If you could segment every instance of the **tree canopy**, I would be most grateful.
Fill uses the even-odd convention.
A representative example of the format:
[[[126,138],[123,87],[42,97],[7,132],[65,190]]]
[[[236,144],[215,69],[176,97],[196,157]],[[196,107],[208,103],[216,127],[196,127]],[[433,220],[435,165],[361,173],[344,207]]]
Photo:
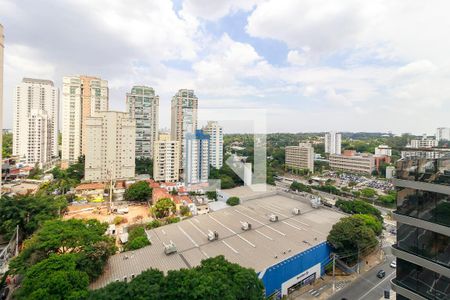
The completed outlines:
[[[124,248],[126,251],[139,249],[144,247],[148,245],[150,245],[150,243],[148,239],[143,226],[138,226],[134,227],[129,230],[128,242],[126,243]]]
[[[87,299],[92,300],[100,300],[105,299],[109,300],[130,299],[146,300],[155,299],[210,299],[243,300],[264,299],[264,287],[254,270],[241,267],[237,264],[228,262],[222,255],[216,257],[203,260],[199,266],[191,269],[185,269],[174,271],[169,271],[166,277],[161,271],[152,269],[146,271],[134,278],[131,282],[127,283],[122,282],[110,284],[104,288],[95,291],[91,291]]]
[[[25,196],[18,196],[12,197],[6,196],[2,196],[0,203],[0,232],[6,239],[10,238],[18,225],[21,232],[23,234],[27,237],[37,230],[41,224],[48,220],[56,218],[67,209],[67,200],[63,197],[58,197],[47,195],[27,195]]]
[[[95,220],[83,220],[71,219],[66,221],[58,220],[47,221],[42,226],[32,237],[24,242],[24,248],[20,254],[10,262],[10,268],[13,273],[18,274],[24,274],[27,268],[41,261],[46,259],[52,254],[78,253],[79,265],[84,267],[90,278],[94,278],[101,273],[103,265],[107,259],[115,250],[114,242],[108,237],[104,235],[108,225]],[[100,270],[97,266],[101,266]]]
[[[136,158],[135,161],[135,173],[138,174],[147,174],[151,176],[153,176],[153,160],[152,160],[148,158]]]
[[[339,208],[346,213],[353,214],[369,214],[375,216],[378,220],[382,221],[382,218],[380,210],[379,210],[370,204],[361,200],[355,200],[351,201],[343,200],[337,200],[335,205]]]
[[[148,201],[152,193],[152,189],[146,181],[139,181],[129,186],[124,195],[125,200],[130,201]]]
[[[155,205],[153,207],[153,211],[156,217],[161,219],[169,216],[171,212],[175,211],[175,203],[169,198],[161,198],[161,199],[157,201]]]
[[[359,255],[363,256],[373,250],[378,245],[378,241],[376,235],[371,226],[367,225],[365,217],[350,216],[341,219],[338,223],[334,224],[326,240],[333,246],[335,250],[342,259],[348,262],[355,262]]]

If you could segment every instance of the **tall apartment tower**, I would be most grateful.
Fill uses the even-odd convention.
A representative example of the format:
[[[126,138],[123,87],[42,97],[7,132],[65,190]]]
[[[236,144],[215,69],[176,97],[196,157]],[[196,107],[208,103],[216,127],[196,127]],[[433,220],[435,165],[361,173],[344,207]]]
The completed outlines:
[[[446,127],[448,128],[440,127],[442,128],[437,128],[436,133],[436,141],[438,142],[442,140],[450,141],[450,128]]]
[[[325,134],[325,153],[334,154],[341,154],[341,134],[332,131]]]
[[[193,90],[184,89],[180,89],[173,97],[171,103],[171,139],[179,142],[180,146],[180,158],[181,160],[180,167],[183,168],[185,160],[184,158],[185,140],[185,134],[188,133],[195,134],[195,130],[197,129],[197,121],[198,99]]]
[[[196,130],[196,133],[187,133],[186,136],[185,156],[184,177],[184,182],[188,185],[207,182],[209,177],[209,135],[204,134],[202,130]]]
[[[4,129],[3,128],[3,59],[4,53],[3,55],[4,49],[4,40],[3,27],[1,23],[0,26],[0,130]],[[0,192],[1,190],[1,185],[2,173],[1,166],[0,168]],[[2,149],[2,136],[0,136],[0,149]],[[0,150],[0,162],[2,162],[2,154]]]
[[[21,160],[27,164],[33,165],[37,163],[41,165],[51,161],[52,157],[58,156],[58,123],[59,101],[59,91],[50,80],[24,78],[20,84],[16,86],[14,95],[13,130],[13,154],[19,156]]]
[[[111,111],[105,111],[103,112],[98,112],[93,116],[86,118],[85,125],[86,144],[85,161],[85,179],[91,181],[104,181],[112,179],[123,179],[134,178],[135,174],[135,141],[136,129],[135,122],[128,113]]]
[[[397,242],[393,245],[392,252],[397,258],[396,277],[392,281],[392,288],[397,294],[397,299],[401,300],[410,299],[450,299],[450,218],[448,213],[450,205],[450,155],[445,153],[441,158],[432,159],[413,157],[403,158],[397,162],[395,183],[398,194],[397,199],[397,208],[393,215],[397,223]],[[427,155],[437,157],[441,155]]]
[[[287,168],[294,170],[299,170],[306,169],[314,173],[314,149],[310,143],[299,143],[299,146],[287,146],[285,149],[285,163]]]
[[[153,148],[155,143],[158,139],[159,121],[159,96],[154,94],[155,92],[153,88],[145,86],[133,86],[131,92],[127,94],[127,110],[131,117],[136,120],[136,158],[144,158],[153,159]]]
[[[62,144],[62,157],[63,165],[66,166],[77,161],[79,156],[86,153],[86,140],[85,136],[86,128],[86,119],[94,114],[95,112],[108,110],[108,85],[107,81],[96,77],[82,76],[63,77],[63,121]]]
[[[179,179],[180,159],[179,142],[171,140],[170,135],[166,133],[159,133],[159,140],[155,142],[154,148],[153,169],[153,176],[155,181],[173,182],[177,182]]]
[[[203,128],[203,132],[209,135],[210,139],[209,148],[209,153],[210,165],[219,170],[223,165],[223,128],[215,121],[208,121],[206,126]]]

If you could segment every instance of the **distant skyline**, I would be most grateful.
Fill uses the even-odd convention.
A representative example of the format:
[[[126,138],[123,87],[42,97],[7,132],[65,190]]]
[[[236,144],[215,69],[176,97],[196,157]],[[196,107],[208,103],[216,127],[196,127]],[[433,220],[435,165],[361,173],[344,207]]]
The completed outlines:
[[[152,86],[160,97],[160,128],[170,127],[170,102],[173,95],[181,88],[194,89],[199,99],[199,108],[226,108],[267,109],[267,132],[323,132],[333,130],[341,132],[380,132],[434,134],[437,127],[450,127],[450,33],[449,2],[444,0],[426,1],[288,0],[183,0],[166,1],[74,0],[0,0],[0,20],[5,30],[4,128],[12,128],[13,89],[25,77],[53,80],[60,89],[63,76],[83,74],[101,77],[110,83],[110,109],[125,111],[126,94],[134,84]],[[237,132],[236,127],[223,125],[225,132]],[[199,119],[209,119],[199,114]],[[228,119],[225,112],[221,119]]]

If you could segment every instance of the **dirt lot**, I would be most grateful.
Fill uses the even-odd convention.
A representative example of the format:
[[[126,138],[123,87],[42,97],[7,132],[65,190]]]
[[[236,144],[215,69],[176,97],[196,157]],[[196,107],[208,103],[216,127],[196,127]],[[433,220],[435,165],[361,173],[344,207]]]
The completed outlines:
[[[121,216],[128,221],[117,226],[117,230],[124,225],[127,225],[139,223],[146,223],[152,220],[152,219],[148,214],[149,209],[147,205],[136,205],[128,206],[129,213],[121,215],[112,213],[108,214],[106,205],[84,204],[86,205],[70,205],[68,208],[68,213],[64,217],[64,219],[96,219],[102,222],[106,222],[111,224],[116,216]]]

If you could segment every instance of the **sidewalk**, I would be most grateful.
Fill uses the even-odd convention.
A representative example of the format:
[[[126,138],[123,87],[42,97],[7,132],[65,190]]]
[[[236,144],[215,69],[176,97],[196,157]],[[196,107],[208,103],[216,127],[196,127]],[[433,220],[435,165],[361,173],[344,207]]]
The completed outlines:
[[[314,284],[302,287],[302,288],[292,293],[288,296],[288,299],[296,300],[305,299],[326,300],[336,292],[344,288],[358,278],[381,263],[385,261],[384,252],[382,255],[380,249],[367,257],[364,261],[361,261],[361,270],[360,274],[353,274],[345,276],[336,276],[336,288],[333,292],[333,277],[329,275],[323,276],[323,279],[318,279]],[[391,300],[396,298],[392,298],[392,294],[391,293]]]

